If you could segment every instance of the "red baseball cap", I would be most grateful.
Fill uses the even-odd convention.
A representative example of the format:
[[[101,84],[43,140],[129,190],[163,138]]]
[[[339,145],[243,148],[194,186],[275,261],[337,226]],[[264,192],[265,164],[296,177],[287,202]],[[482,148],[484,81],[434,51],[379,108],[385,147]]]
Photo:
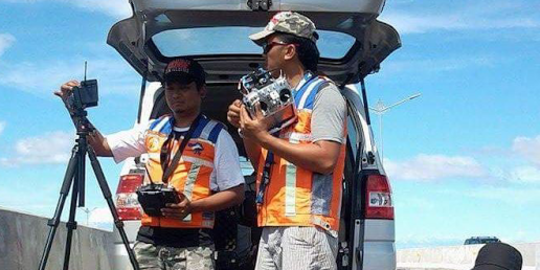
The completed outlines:
[[[205,84],[206,75],[203,68],[197,61],[187,58],[174,58],[167,64],[164,70],[163,74],[163,78],[165,82],[170,81],[178,81],[183,82],[190,83],[194,81],[198,83]]]

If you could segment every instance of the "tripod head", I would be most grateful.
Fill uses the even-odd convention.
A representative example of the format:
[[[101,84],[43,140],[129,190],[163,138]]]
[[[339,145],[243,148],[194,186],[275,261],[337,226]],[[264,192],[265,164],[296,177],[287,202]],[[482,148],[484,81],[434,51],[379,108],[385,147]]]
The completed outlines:
[[[79,139],[83,137],[86,139],[87,136],[91,133],[95,131],[94,127],[90,122],[87,117],[88,113],[85,109],[80,109],[69,113],[71,114],[70,115],[70,116],[76,129]]]

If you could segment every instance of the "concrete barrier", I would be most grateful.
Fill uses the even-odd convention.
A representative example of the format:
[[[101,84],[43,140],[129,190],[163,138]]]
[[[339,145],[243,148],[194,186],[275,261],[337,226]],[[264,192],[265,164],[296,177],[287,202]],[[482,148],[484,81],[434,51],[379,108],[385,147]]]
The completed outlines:
[[[461,246],[440,247],[428,248],[403,249],[397,251],[397,268],[406,270],[415,269],[434,269],[457,270],[469,270],[473,267],[478,252],[483,245],[465,245]],[[523,259],[523,265],[522,270],[540,270],[540,243],[516,243],[511,245],[521,252]]]
[[[34,216],[0,208],[0,270],[38,270],[39,263],[50,227],[47,224],[47,218]],[[479,250],[484,245],[464,245],[459,246],[427,248],[405,249],[397,250],[397,270],[469,270],[474,266],[474,262]],[[112,232],[80,226],[74,232],[69,269],[80,270],[112,270],[113,263],[114,238]],[[66,230],[65,223],[61,223],[58,228],[47,266],[47,270],[57,270],[63,268],[66,237]],[[520,251],[523,257],[523,270],[540,270],[540,243],[512,244]]]
[[[37,270],[39,266],[40,261],[50,227],[47,224],[47,218],[39,217],[8,210],[0,208],[0,269],[5,270]],[[112,270],[112,259],[113,241],[112,232],[89,228],[83,226],[79,226],[74,232],[73,236],[69,269],[84,270]],[[49,257],[47,268],[49,270],[54,270],[63,269],[63,265],[66,239],[66,228],[65,223],[61,223],[58,228]]]

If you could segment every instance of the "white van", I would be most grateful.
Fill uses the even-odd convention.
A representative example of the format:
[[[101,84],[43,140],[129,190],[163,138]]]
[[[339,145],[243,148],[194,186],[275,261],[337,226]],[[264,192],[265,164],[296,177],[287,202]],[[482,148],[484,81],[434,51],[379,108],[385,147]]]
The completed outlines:
[[[380,160],[373,138],[366,101],[365,77],[379,70],[380,63],[401,45],[399,35],[391,26],[376,20],[384,6],[384,0],[342,0],[338,1],[304,0],[130,0],[134,15],[115,24],[110,30],[108,41],[143,78],[136,124],[143,124],[168,112],[163,91],[159,82],[162,71],[169,59],[178,56],[189,56],[200,62],[207,73],[208,96],[203,103],[203,114],[227,124],[226,111],[233,100],[241,98],[236,86],[240,78],[263,64],[262,50],[248,39],[249,34],[259,31],[277,11],[288,10],[298,11],[312,19],[316,24],[320,37],[318,44],[321,55],[319,70],[339,84],[348,106],[348,128],[346,162],[343,185],[343,200],[339,236],[340,246],[337,264],[339,269],[368,270],[395,270],[396,266],[394,211],[390,186]],[[260,229],[239,224],[237,219],[238,209],[229,209],[218,213],[215,227],[216,256],[219,269],[253,269]],[[129,240],[133,243],[140,225],[140,209],[134,192],[141,183],[144,176],[144,155],[125,162],[116,193],[116,204],[120,219],[124,221]],[[253,180],[241,141],[233,127],[229,125],[229,130],[239,148],[248,186],[252,186]],[[119,236],[116,241],[116,270],[132,269]]]

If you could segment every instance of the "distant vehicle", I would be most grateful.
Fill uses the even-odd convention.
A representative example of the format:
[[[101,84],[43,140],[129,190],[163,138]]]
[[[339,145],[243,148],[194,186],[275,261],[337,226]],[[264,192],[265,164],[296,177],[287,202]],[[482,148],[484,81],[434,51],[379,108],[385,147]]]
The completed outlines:
[[[488,243],[497,243],[501,242],[497,237],[483,236],[479,236],[477,237],[471,237],[465,240],[464,245],[487,244]]]
[[[143,77],[141,89],[138,115],[134,116],[137,125],[144,124],[169,112],[160,83],[161,72],[168,61],[175,56],[189,56],[198,61],[206,70],[208,94],[203,103],[203,113],[209,117],[227,124],[242,156],[243,166],[249,167],[241,139],[226,119],[227,108],[233,100],[241,97],[237,87],[239,78],[264,64],[260,48],[253,44],[246,36],[260,30],[278,10],[298,11],[313,19],[317,26],[320,37],[318,44],[321,54],[318,69],[343,87],[342,93],[348,103],[346,162],[344,176],[339,241],[338,270],[396,270],[396,262],[394,210],[390,184],[382,165],[374,140],[369,118],[368,105],[363,102],[367,96],[363,81],[366,76],[379,70],[381,62],[401,45],[399,34],[392,26],[376,20],[383,8],[385,0],[344,0],[340,1],[306,0],[253,1],[249,0],[230,1],[222,0],[162,0],[158,1],[130,0],[134,15],[117,23],[110,30],[107,42]],[[221,211],[216,214],[216,242],[218,270],[240,269],[252,270],[261,228],[242,226],[235,221],[234,212]],[[142,183],[145,173],[146,155],[125,161],[116,193],[116,206],[130,242],[134,243],[140,224],[140,211],[135,191]],[[131,269],[120,238],[116,238],[115,270]],[[245,169],[246,183],[250,186],[254,185],[250,170]],[[362,85],[361,90],[356,89],[355,83]],[[269,10],[262,11],[258,8],[263,6]]]

